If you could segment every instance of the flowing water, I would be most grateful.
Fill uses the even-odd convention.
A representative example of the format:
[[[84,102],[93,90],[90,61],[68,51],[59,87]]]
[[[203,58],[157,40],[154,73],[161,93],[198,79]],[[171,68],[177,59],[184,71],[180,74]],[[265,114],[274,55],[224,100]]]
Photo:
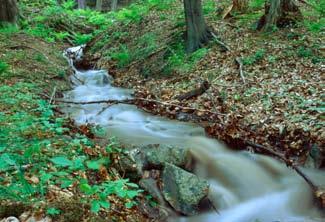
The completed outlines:
[[[109,105],[103,104],[89,104],[79,105],[73,104],[65,105],[62,110],[79,124],[93,124],[101,126],[105,131],[107,137],[116,136],[122,143],[135,145],[164,143],[176,145],[181,148],[189,147],[197,163],[194,172],[199,177],[207,179],[210,183],[209,198],[215,206],[219,212],[203,212],[199,216],[171,218],[172,221],[198,222],[196,221],[213,222],[272,222],[276,221],[285,222],[298,222],[325,221],[322,214],[314,205],[312,192],[306,182],[293,171],[278,161],[268,157],[244,152],[235,152],[228,149],[217,141],[207,138],[202,128],[194,124],[170,120],[149,114],[132,105],[121,104]],[[85,102],[103,100],[123,100],[132,98],[132,90],[120,88],[112,86],[112,77],[104,70],[94,70],[82,71],[74,68],[72,59],[77,60],[82,58],[82,47],[76,47],[66,50],[65,55],[69,58],[69,62],[75,73],[71,78],[73,89],[65,93],[63,99],[76,102]],[[316,170],[302,169],[318,185],[325,185],[325,173]]]

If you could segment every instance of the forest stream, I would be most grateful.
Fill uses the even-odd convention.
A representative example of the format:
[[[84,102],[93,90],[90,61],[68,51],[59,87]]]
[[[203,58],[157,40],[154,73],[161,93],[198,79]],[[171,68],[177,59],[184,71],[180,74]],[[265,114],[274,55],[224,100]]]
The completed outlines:
[[[293,170],[273,158],[261,155],[254,154],[247,151],[235,152],[227,148],[216,140],[206,137],[204,129],[194,124],[176,121],[157,116],[150,115],[133,105],[125,104],[118,104],[110,105],[102,103],[99,104],[66,104],[61,109],[74,120],[77,125],[89,124],[98,125],[104,129],[107,137],[115,136],[124,144],[138,145],[155,144],[167,144],[184,149],[190,147],[192,156],[195,160],[195,166],[192,172],[200,178],[207,180],[209,184],[208,198],[218,211],[201,209],[199,215],[187,217],[179,216],[169,218],[170,221],[238,222],[269,221],[293,222],[322,221],[322,214],[315,204],[312,192],[307,183]],[[69,62],[74,71],[71,80],[73,84],[73,90],[64,93],[64,100],[76,102],[86,102],[104,100],[123,100],[132,98],[132,90],[114,87],[112,83],[113,79],[106,70],[78,70],[74,67],[72,58],[81,59],[82,55],[82,47],[75,47],[65,50],[65,56],[69,55]],[[302,168],[303,172],[307,174],[317,185],[325,184],[325,174],[313,169]]]

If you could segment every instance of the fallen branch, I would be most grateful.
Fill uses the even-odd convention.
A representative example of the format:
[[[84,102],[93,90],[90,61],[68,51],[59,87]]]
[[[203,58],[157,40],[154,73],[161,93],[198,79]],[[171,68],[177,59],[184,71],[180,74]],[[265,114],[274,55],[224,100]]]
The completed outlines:
[[[84,85],[85,83],[85,82],[78,78],[76,74],[76,73],[75,71],[72,75],[76,80],[80,82],[81,85]],[[73,82],[72,81],[72,83],[73,83]]]
[[[226,116],[226,114],[215,112],[208,110],[195,108],[178,105],[177,104],[164,102],[152,99],[136,98],[132,99],[118,100],[101,100],[95,101],[79,102],[63,100],[58,99],[54,101],[68,104],[80,105],[95,104],[105,103],[108,104],[121,104],[119,103],[126,104],[131,104],[135,105],[139,102],[143,102],[154,103],[165,106],[173,107],[178,108],[184,110],[189,110],[198,112],[202,112],[204,113],[217,115]]]
[[[185,100],[187,100],[201,95],[207,91],[210,87],[210,86],[209,82],[205,81],[203,81],[198,88],[195,89],[185,93],[176,97],[176,99],[180,101]]]
[[[210,31],[210,33],[214,39],[219,45],[223,47],[225,51],[231,51],[230,47],[226,45],[226,44],[219,40],[215,33],[212,31]]]
[[[252,147],[256,149],[256,148],[264,152],[266,152],[270,154],[271,155],[276,157],[282,161],[288,166],[295,170],[298,175],[300,175],[311,188],[313,191],[315,196],[320,202],[322,208],[325,208],[324,199],[325,201],[325,192],[320,188],[303,172],[301,170],[297,165],[295,165],[293,161],[280,154],[269,148],[265,146],[248,141],[245,141],[245,144]]]
[[[56,85],[53,90],[52,94],[50,98],[49,105],[51,105],[55,96],[57,88]]]
[[[246,84],[246,82],[243,70],[243,64],[240,58],[238,56],[235,60],[237,64],[238,64],[240,77],[241,77],[244,84]]]

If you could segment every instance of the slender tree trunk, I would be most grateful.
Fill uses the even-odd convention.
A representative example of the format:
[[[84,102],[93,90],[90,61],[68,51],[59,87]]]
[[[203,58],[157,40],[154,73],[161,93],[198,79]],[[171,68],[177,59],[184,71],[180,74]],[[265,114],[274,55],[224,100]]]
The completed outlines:
[[[269,31],[275,28],[275,27],[279,27],[279,28],[287,26],[291,24],[295,24],[298,21],[302,19],[302,15],[298,7],[294,2],[293,0],[269,0],[269,1],[265,3],[265,15],[263,15],[259,21],[257,29],[258,27],[259,31],[261,29],[265,31]]]
[[[117,9],[118,0],[112,0],[111,3],[111,11],[116,11]]]
[[[201,0],[184,0],[185,17],[186,23],[186,27],[187,35],[186,44],[187,52],[190,53],[195,51],[200,48],[206,43],[208,42],[210,38],[210,34],[204,18],[202,7]]]
[[[103,0],[96,0],[96,10],[98,11],[102,11]]]
[[[243,13],[245,13],[246,12],[248,8],[249,0],[233,0],[233,6],[232,11]]]
[[[16,0],[0,0],[0,23],[10,23],[14,24],[17,22],[18,14],[18,9]]]
[[[78,9],[85,9],[85,0],[77,0],[78,5]]]

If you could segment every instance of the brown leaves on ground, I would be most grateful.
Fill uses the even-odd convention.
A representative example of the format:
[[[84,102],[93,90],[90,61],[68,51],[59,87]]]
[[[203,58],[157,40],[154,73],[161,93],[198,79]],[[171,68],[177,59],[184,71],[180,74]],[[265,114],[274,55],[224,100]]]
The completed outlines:
[[[221,52],[219,45],[213,45],[206,56],[198,63],[192,71],[185,73],[175,71],[170,77],[160,78],[145,78],[142,74],[148,64],[157,66],[161,65],[161,57],[157,56],[149,57],[144,61],[140,62],[122,69],[118,69],[103,57],[98,61],[97,66],[108,69],[115,76],[115,85],[135,89],[138,98],[154,99],[181,106],[194,108],[198,110],[209,110],[221,114],[217,116],[207,112],[182,109],[172,106],[168,106],[151,102],[141,102],[137,105],[152,113],[166,116],[170,118],[179,119],[180,115],[186,114],[187,118],[183,119],[196,122],[204,126],[208,134],[226,142],[237,149],[241,149],[245,141],[252,141],[256,143],[273,147],[278,152],[283,153],[288,157],[295,157],[303,162],[312,145],[317,145],[321,152],[325,153],[324,113],[317,108],[322,107],[322,98],[324,83],[322,75],[324,68],[321,64],[313,62],[312,58],[324,58],[322,50],[314,47],[324,41],[324,37],[310,34],[304,27],[288,28],[267,35],[249,28],[251,24],[243,23],[244,20],[233,18],[230,20],[211,19],[208,23],[214,30],[218,30],[219,37],[231,48],[230,52]],[[127,27],[132,38],[125,38],[124,42],[127,46],[134,44],[133,40],[138,39],[149,30],[165,37],[181,31],[173,26],[169,20],[165,22],[158,19],[154,12],[139,25],[148,25],[140,30],[138,25]],[[184,101],[177,101],[175,97],[196,87],[203,81],[208,81],[211,86],[202,96]],[[235,61],[239,57],[243,63],[243,68],[246,84],[244,84]],[[168,41],[161,38],[159,42]],[[119,31],[124,30],[120,26]],[[145,23],[150,20],[150,24]]]

